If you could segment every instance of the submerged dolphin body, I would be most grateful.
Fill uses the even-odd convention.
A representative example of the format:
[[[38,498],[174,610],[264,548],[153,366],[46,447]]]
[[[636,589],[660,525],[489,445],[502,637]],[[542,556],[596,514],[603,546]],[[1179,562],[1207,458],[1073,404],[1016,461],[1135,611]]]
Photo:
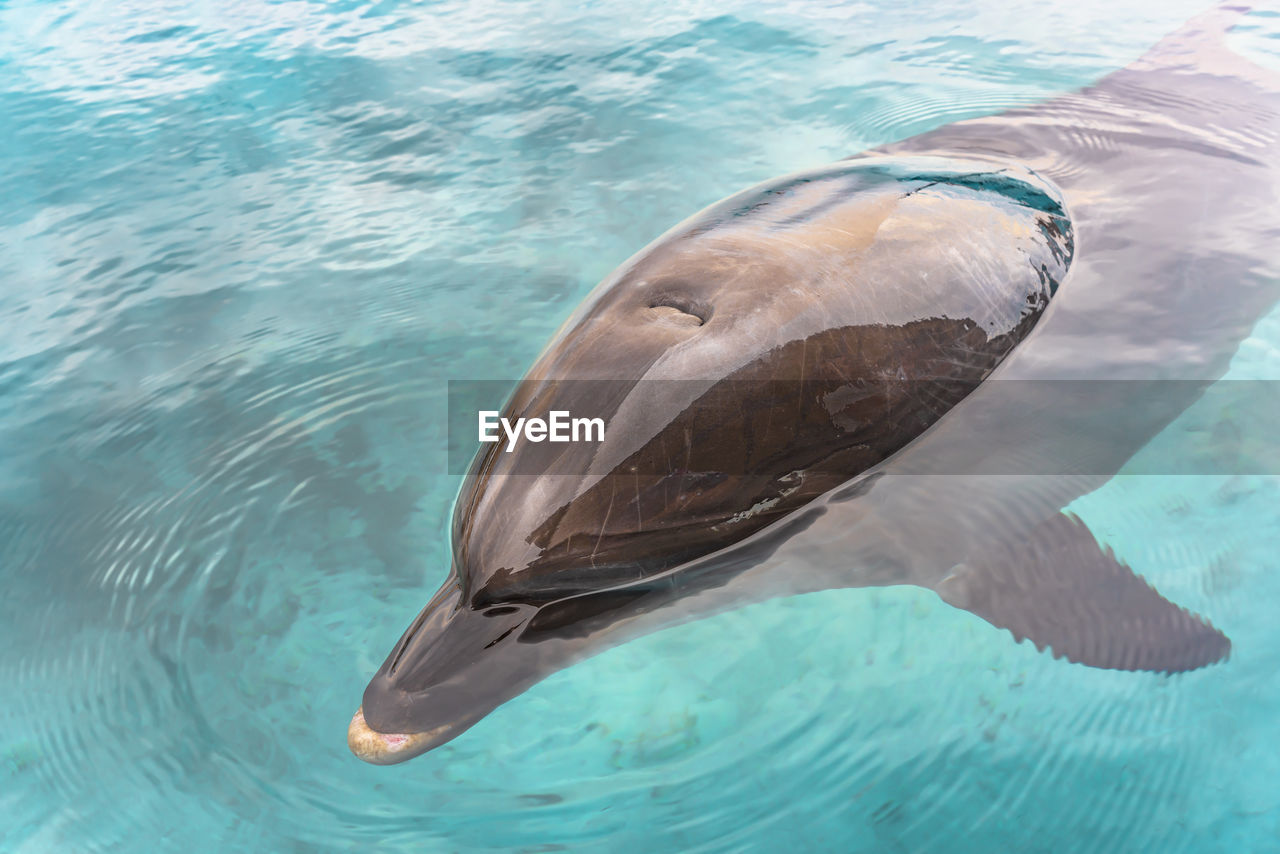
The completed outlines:
[[[1280,293],[1276,262],[1249,250],[1275,238],[1271,174],[1280,122],[1277,78],[1228,52],[1220,40],[1240,11],[1223,8],[1196,19],[1134,65],[1049,104],[952,125],[822,169],[778,179],[736,195],[681,224],[622,266],[593,292],[516,389],[506,411],[514,417],[588,409],[609,418],[607,440],[599,444],[491,446],[475,460],[455,506],[452,573],[375,674],[349,730],[349,745],[360,758],[382,765],[403,761],[449,740],[537,681],[579,659],[658,628],[771,597],[838,587],[914,584],[1075,662],[1119,669],[1186,671],[1225,658],[1231,644],[1212,625],[1165,601],[1061,508],[1104,482],[1223,373],[1238,344]]]

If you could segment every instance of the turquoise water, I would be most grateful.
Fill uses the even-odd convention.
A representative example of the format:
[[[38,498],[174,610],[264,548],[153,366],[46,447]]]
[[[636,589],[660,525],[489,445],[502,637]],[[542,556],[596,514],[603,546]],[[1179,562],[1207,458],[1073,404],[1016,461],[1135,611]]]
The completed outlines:
[[[419,850],[1280,851],[1280,703],[1276,555],[1280,479],[1258,475],[1120,477],[1074,506],[1099,536],[1173,600],[1211,616],[1236,644],[1229,664],[1176,678],[1096,671],[1059,662],[916,589],[834,591],[765,603],[643,638],[552,676],[440,749],[399,767],[370,768],[349,755],[344,733],[367,679],[447,572],[449,511],[459,478],[446,474],[446,381],[518,376],[592,284],[673,222],[741,187],[962,119],[1043,100],[1129,63],[1203,4],[969,4],[321,4],[9,3],[0,12],[0,504],[0,851]],[[1280,378],[1280,314],[1269,315],[1237,352],[1232,378]],[[1257,12],[1232,36],[1236,48],[1280,66],[1280,17]]]

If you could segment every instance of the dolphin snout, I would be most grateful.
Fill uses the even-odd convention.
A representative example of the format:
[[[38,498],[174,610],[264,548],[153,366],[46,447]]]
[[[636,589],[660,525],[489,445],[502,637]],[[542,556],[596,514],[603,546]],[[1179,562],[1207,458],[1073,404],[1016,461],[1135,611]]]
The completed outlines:
[[[519,642],[520,632],[536,610],[530,606],[514,605],[476,609],[468,606],[455,582],[441,589],[412,624],[365,689],[362,705],[349,724],[348,745],[357,757],[375,764],[397,764],[455,738],[507,699],[517,695],[540,678],[534,645]]]
[[[366,762],[378,765],[396,764],[414,757],[451,738],[447,727],[425,732],[411,733],[385,733],[372,729],[365,720],[363,706],[357,710],[350,723],[348,730],[348,745],[354,755]]]

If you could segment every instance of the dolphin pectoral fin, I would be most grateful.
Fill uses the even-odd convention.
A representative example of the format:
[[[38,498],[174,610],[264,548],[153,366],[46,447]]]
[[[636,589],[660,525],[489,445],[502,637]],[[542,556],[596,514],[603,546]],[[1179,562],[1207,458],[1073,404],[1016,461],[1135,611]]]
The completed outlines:
[[[1055,656],[1097,668],[1173,672],[1193,670],[1224,659],[1230,652],[1230,640],[1205,620],[1165,599],[1149,584],[1097,542],[1085,524],[1073,515],[1059,513],[1037,526],[1028,538],[986,550],[959,566],[935,588],[947,603],[974,613],[995,626],[1009,630],[1018,641],[1029,639],[1041,650],[1049,647]]]

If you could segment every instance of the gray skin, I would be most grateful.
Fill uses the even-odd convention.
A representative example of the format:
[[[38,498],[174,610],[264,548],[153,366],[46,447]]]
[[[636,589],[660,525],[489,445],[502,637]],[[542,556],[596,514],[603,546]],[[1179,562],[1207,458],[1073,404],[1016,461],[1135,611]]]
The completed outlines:
[[[1274,242],[1274,154],[1280,131],[1280,81],[1226,50],[1220,39],[1239,12],[1222,8],[1195,19],[1132,67],[1045,105],[956,124],[824,168],[767,182],[702,211],[661,237],[601,283],[556,336],[505,407],[511,418],[561,409],[607,418],[604,443],[524,444],[513,454],[491,445],[474,462],[454,511],[452,572],[369,684],[348,736],[353,753],[378,765],[404,761],[458,735],[500,704],[573,662],[659,628],[772,597],[842,587],[914,584],[1072,660],[1103,668],[1190,670],[1225,657],[1230,643],[1211,626],[1160,598],[1060,509],[1106,480],[1220,376],[1238,345],[1280,292],[1280,270],[1265,249]]]

